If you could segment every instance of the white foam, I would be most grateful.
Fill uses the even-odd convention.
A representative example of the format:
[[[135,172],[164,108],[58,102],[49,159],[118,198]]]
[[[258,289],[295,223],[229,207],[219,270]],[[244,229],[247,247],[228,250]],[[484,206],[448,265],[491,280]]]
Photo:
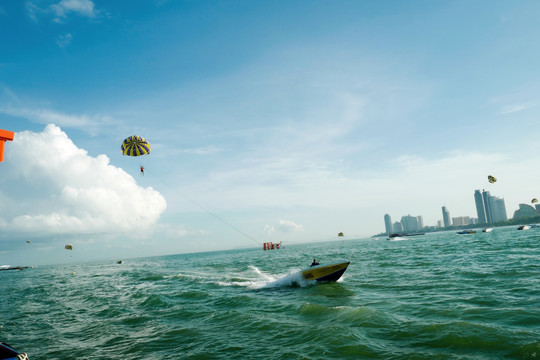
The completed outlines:
[[[302,276],[301,271],[297,271],[286,275],[272,282],[267,283],[263,288],[268,288],[288,286],[297,286],[304,287],[312,284],[316,282],[315,280],[307,280]]]
[[[175,275],[178,278],[185,278],[193,280],[198,280],[204,283],[211,283],[226,287],[237,286],[253,289],[270,288],[293,286],[305,287],[316,282],[315,280],[308,281],[302,276],[301,271],[296,270],[288,274],[276,275],[266,273],[255,266],[249,265],[249,271],[240,273],[218,274],[209,275],[183,273]]]

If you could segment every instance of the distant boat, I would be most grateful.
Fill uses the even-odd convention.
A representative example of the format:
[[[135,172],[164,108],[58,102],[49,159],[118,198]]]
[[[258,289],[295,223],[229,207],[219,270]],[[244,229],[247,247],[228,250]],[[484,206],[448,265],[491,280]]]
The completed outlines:
[[[421,235],[425,235],[425,233],[393,233],[389,235],[390,238],[397,237],[417,236]]]
[[[328,264],[315,265],[301,271],[303,278],[307,280],[315,280],[319,282],[324,281],[337,281],[343,274],[346,270],[351,261],[346,261],[344,262],[339,262]]]
[[[459,232],[456,233],[459,234],[474,234],[477,232],[474,230],[463,230]]]
[[[481,231],[484,232],[492,232],[493,230],[493,228],[485,228]]]
[[[23,270],[29,267],[27,266],[16,266],[12,267],[8,265],[2,265],[4,266],[0,266],[0,271],[5,270]]]
[[[531,227],[528,225],[520,225],[517,230],[529,230]]]

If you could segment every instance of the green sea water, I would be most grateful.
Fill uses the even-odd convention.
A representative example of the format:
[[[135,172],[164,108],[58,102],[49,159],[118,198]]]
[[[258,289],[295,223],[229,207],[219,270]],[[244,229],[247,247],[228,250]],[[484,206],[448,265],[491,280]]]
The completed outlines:
[[[262,248],[124,260],[123,264],[100,262],[69,265],[43,266],[22,271],[0,271],[0,340],[28,354],[31,360],[51,359],[540,359],[540,229],[517,231],[515,227],[495,228],[492,233],[461,235],[451,232],[427,234],[401,241],[340,239],[332,242],[296,245],[286,244],[284,249],[263,252]],[[315,256],[322,263],[346,259],[352,262],[339,282],[316,284],[303,282],[297,272],[309,265]]]

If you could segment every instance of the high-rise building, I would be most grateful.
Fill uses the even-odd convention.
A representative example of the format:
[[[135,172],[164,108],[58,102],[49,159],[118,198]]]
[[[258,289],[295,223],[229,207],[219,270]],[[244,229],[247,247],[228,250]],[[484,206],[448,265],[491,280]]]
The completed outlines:
[[[385,214],[384,217],[386,233],[389,234],[393,232],[392,223],[391,218],[389,214]]]
[[[424,227],[423,217],[421,216],[417,216],[417,218],[419,230],[423,229]]]
[[[395,222],[393,225],[393,232],[395,233],[399,233],[403,232],[403,227],[401,223],[402,222]]]
[[[481,194],[479,190],[475,190],[474,196],[478,215],[478,220],[480,224],[487,224],[507,220],[507,216],[504,199],[499,198],[491,195],[489,191],[484,190]]]
[[[444,227],[449,227],[451,224],[450,214],[446,207],[447,206],[443,206],[442,208],[442,212],[443,216]]]
[[[481,193],[480,190],[475,190],[474,196],[476,205],[476,208],[478,216],[478,220],[479,224],[486,224],[487,222],[486,213],[483,198]]]
[[[419,226],[417,217],[409,215],[401,217],[401,223],[403,224],[403,228],[405,232],[409,233],[412,232],[416,232],[419,230]]]
[[[482,192],[482,196],[484,204],[486,215],[486,221],[487,223],[491,223],[493,222],[492,211],[492,204],[490,200],[489,200],[491,196],[489,191],[484,191]]]
[[[507,221],[507,214],[504,199],[499,198],[492,196],[490,199],[492,210],[492,221],[494,222],[503,221]]]
[[[519,204],[519,209],[514,212],[513,220],[514,219],[527,218],[531,218],[539,216],[538,215],[537,211],[531,206],[527,204]]]
[[[452,218],[452,223],[454,226],[458,226],[469,225],[470,223],[470,217],[466,216],[462,216],[460,217],[456,217]]]
[[[442,220],[438,220],[437,223],[437,227],[439,228],[443,228],[443,222]]]

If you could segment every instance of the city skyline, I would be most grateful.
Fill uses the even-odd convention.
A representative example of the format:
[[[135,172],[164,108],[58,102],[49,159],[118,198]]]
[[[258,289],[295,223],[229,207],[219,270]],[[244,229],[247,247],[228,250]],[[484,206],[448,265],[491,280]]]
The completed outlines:
[[[423,215],[414,216],[408,215],[401,217],[401,221],[392,222],[392,218],[390,214],[386,213],[384,219],[386,233],[392,233],[416,231],[426,228],[444,228],[452,226],[458,226],[475,224],[484,225],[508,220],[507,212],[504,198],[491,195],[490,191],[484,190],[475,190],[473,195],[477,213],[477,217],[472,217],[468,215],[451,216],[450,211],[446,205],[442,205],[442,218],[434,225],[423,226]],[[520,203],[512,218],[528,216],[536,214],[540,214],[540,204],[533,207],[528,204]],[[422,223],[422,226],[414,225],[415,220]]]

